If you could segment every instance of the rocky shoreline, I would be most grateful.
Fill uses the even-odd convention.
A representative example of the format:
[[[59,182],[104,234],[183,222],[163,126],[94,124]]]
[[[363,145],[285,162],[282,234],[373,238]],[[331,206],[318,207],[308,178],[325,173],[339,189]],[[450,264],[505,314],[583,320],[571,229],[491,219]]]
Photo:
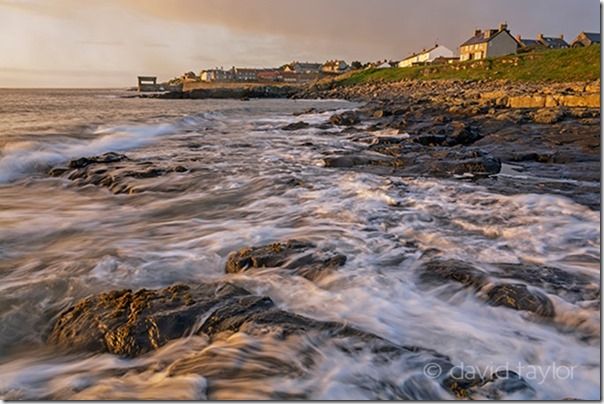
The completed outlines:
[[[349,270],[347,265],[351,260],[336,247],[318,245],[307,240],[284,240],[264,245],[252,245],[230,252],[223,263],[222,277],[154,289],[114,289],[65,303],[46,332],[46,341],[61,352],[87,354],[111,353],[125,358],[146,357],[183,338],[202,338],[210,345],[245,334],[252,345],[288,346],[291,356],[285,360],[260,356],[258,362],[271,364],[260,372],[221,362],[219,354],[207,349],[178,359],[169,368],[170,376],[200,374],[207,378],[204,395],[212,399],[237,376],[257,380],[277,375],[298,378],[306,377],[318,359],[317,347],[327,347],[356,360],[369,354],[373,364],[412,372],[398,385],[383,380],[363,379],[357,383],[387,399],[446,399],[450,398],[491,399],[536,396],[537,390],[519,374],[509,370],[471,377],[456,365],[460,357],[455,359],[415,341],[407,346],[340,320],[328,321],[298,314],[244,280],[276,273],[316,284]],[[314,136],[345,139],[346,147],[324,148],[306,139],[301,146],[312,148],[328,170],[347,170],[394,177],[437,178],[480,185],[497,194],[560,194],[594,210],[600,210],[600,111],[593,107],[550,106],[541,108],[515,108],[510,102],[511,97],[538,97],[537,91],[559,100],[599,88],[599,83],[541,86],[500,82],[415,82],[307,89],[296,97],[342,98],[363,103],[357,110],[319,111],[320,106],[292,113],[295,117],[272,129],[290,141],[310,130]],[[600,287],[586,274],[523,259],[516,263],[478,263],[446,256],[437,248],[432,246],[416,254],[409,279],[423,292],[445,298],[456,293],[467,294],[496,312],[515,311],[532,324],[540,324],[562,332],[574,332],[580,341],[593,343],[600,336],[589,316],[566,309],[573,306],[598,309],[600,300]],[[50,170],[49,176],[65,178],[80,187],[97,186],[129,198],[143,191],[168,192],[174,185],[169,178],[195,173],[194,160],[130,155],[111,152],[96,156],[82,157]],[[294,177],[282,185],[288,189],[308,186]],[[310,398],[306,394],[290,395],[277,391],[272,398]],[[426,366],[438,365],[439,375],[425,374]],[[187,140],[185,147],[197,153],[201,146]],[[165,177],[158,185],[152,181]]]
[[[364,102],[364,106],[355,111],[331,117],[331,123],[351,133],[358,133],[357,142],[366,144],[366,152],[340,155],[326,158],[325,165],[332,167],[375,171],[393,175],[446,177],[476,182],[502,194],[529,193],[549,193],[563,195],[594,209],[600,209],[600,137],[599,82],[538,84],[503,81],[410,81],[346,86],[323,85],[309,88],[297,94],[299,98],[343,99]]]
[[[427,366],[438,366],[439,374],[416,373],[399,386],[372,386],[390,399],[447,398],[438,392],[438,386],[458,398],[494,399],[518,392],[531,397],[535,390],[521,376],[510,370],[483,376],[465,373],[446,355],[417,345],[409,346],[397,344],[374,334],[337,321],[320,321],[279,309],[270,297],[251,292],[238,285],[236,277],[231,282],[221,281],[190,285],[178,284],[161,289],[117,290],[86,297],[60,313],[48,336],[49,344],[68,352],[112,353],[124,357],[137,357],[158,349],[176,339],[197,335],[207,338],[209,342],[221,340],[240,332],[256,338],[280,341],[297,341],[299,362],[272,363],[274,374],[303,376],[315,360],[314,350],[305,345],[311,340],[314,347],[332,343],[346,355],[358,357],[369,351],[382,366],[403,362],[413,368],[421,369]],[[417,275],[417,283],[426,289],[437,288],[446,281],[472,290],[488,304],[525,312],[531,321],[556,323],[554,307],[550,299],[540,289],[553,293],[568,301],[599,300],[599,290],[592,289],[587,278],[553,268],[521,265],[500,265],[495,277],[467,263],[453,260],[444,261],[427,255]],[[269,270],[286,271],[314,279],[323,274],[335,271],[346,262],[346,257],[334,251],[322,251],[311,243],[299,240],[288,240],[267,245],[248,247],[233,252],[228,256],[224,271],[231,274]],[[213,386],[229,380],[230,373],[214,373],[208,353],[201,351],[198,357],[186,357],[171,366],[171,375],[185,374],[194,371],[209,377],[206,395],[211,395]],[[273,373],[258,375],[248,377],[268,377]]]

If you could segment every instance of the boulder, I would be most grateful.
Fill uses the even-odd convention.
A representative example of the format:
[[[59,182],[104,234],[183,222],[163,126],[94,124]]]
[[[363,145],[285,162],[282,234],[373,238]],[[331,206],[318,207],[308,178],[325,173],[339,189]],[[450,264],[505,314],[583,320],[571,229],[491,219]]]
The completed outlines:
[[[426,262],[419,276],[420,281],[425,284],[441,286],[443,282],[451,281],[473,290],[491,306],[502,306],[516,310],[531,312],[543,317],[554,317],[555,313],[553,304],[546,295],[533,288],[529,289],[526,285],[518,283],[506,283],[493,279],[492,275],[476,268],[472,265],[458,260],[437,260]]]
[[[303,129],[307,128],[311,125],[303,121],[297,121],[299,122],[292,123],[285,126],[280,129],[286,131],[291,131]]]
[[[345,264],[346,256],[331,251],[317,250],[314,244],[307,242],[295,240],[290,240],[261,246],[244,248],[232,253],[228,256],[225,271],[231,273],[248,272],[263,268],[282,268],[298,275],[311,279],[316,279],[327,271],[332,270]]]
[[[558,122],[562,120],[565,116],[565,111],[560,108],[543,108],[536,111],[532,114],[532,119],[535,123],[546,124],[553,124]]]
[[[340,114],[335,114],[331,116],[329,120],[332,124],[340,126],[351,126],[357,124],[360,120],[357,112],[353,111],[347,111]]]

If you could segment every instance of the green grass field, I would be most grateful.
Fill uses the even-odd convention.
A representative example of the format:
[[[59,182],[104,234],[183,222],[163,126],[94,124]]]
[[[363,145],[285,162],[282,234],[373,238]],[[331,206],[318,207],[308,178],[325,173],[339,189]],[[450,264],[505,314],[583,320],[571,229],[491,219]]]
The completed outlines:
[[[588,81],[598,79],[600,75],[600,46],[592,46],[585,48],[575,48],[551,50],[507,56],[479,61],[470,61],[447,65],[436,65],[399,68],[375,69],[353,72],[341,76],[336,79],[338,85],[352,85],[364,83],[398,81],[404,79],[430,80],[439,79],[484,80],[498,79],[520,81],[568,82],[575,81]]]

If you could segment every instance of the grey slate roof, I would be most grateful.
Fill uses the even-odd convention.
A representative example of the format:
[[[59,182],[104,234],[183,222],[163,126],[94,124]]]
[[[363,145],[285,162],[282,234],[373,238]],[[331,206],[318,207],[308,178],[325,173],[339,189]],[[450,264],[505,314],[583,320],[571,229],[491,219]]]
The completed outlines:
[[[600,33],[592,33],[584,32],[585,35],[590,41],[600,43],[600,39],[601,35]]]
[[[532,39],[522,39],[520,40],[523,46],[528,47],[537,47],[541,45],[542,45],[539,41]]]
[[[490,34],[489,38],[486,38],[486,31],[482,31],[477,35],[474,36],[463,43],[460,45],[463,46],[478,44],[488,42],[496,36],[501,32],[503,32],[504,31],[490,30],[491,34]]]
[[[543,41],[545,42],[545,45],[552,48],[556,48],[567,47],[569,46],[567,42],[560,38],[550,37],[543,37]]]

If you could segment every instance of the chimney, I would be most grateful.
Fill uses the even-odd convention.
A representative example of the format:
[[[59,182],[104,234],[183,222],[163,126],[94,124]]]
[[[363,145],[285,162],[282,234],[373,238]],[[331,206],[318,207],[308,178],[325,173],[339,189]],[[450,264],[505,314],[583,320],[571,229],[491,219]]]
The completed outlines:
[[[559,36],[561,40],[564,40],[564,35],[563,34],[559,34],[561,35]]]
[[[508,26],[507,23],[502,23],[501,25],[500,23],[499,31],[502,31],[507,30]]]
[[[491,30],[489,29],[490,30],[486,30],[484,34],[484,38],[487,39],[491,37]]]
[[[481,30],[480,29],[476,29],[474,33],[474,36],[479,36],[481,34]]]
[[[519,42],[523,41],[522,40],[521,35],[519,34],[515,36],[516,40]]]
[[[544,40],[544,37],[542,33],[539,33],[537,37],[538,40]]]

